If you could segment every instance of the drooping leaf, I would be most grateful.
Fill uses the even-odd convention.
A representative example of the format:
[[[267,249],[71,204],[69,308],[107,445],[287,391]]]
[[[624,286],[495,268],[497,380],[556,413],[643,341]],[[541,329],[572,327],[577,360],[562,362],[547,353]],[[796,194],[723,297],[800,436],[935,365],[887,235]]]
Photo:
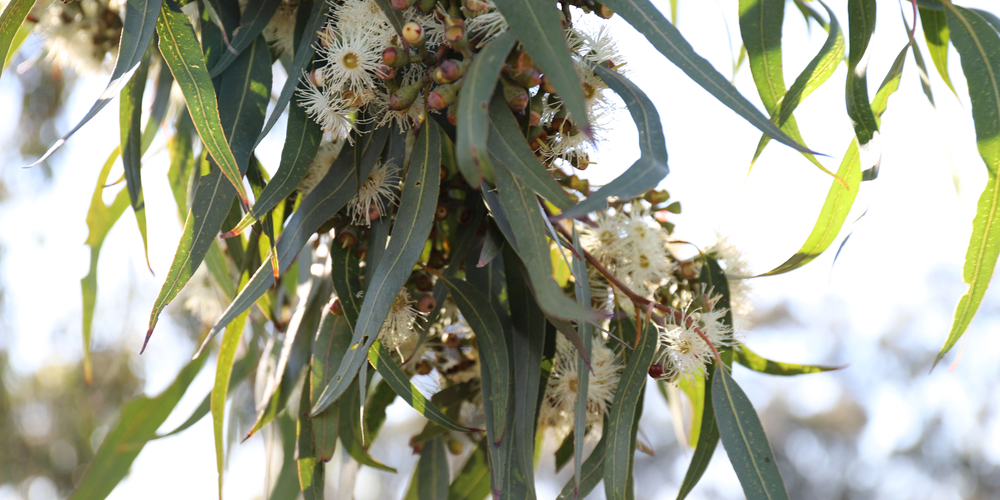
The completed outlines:
[[[142,146],[141,151],[145,154],[155,137],[167,113],[170,102],[170,93],[173,83],[173,77],[165,63],[157,51],[152,51],[154,57],[159,63],[159,70],[155,87],[155,93],[146,126],[142,132],[141,144]]]
[[[752,370],[773,375],[786,376],[815,373],[819,373],[841,369],[844,367],[815,365],[806,365],[773,361],[765,358],[755,353],[742,344],[739,348],[734,350],[736,361],[742,365]]]
[[[167,418],[202,367],[204,359],[194,359],[183,368],[171,384],[157,397],[140,396],[125,404],[121,409],[119,418],[103,440],[85,474],[70,497],[73,500],[100,500],[106,498],[120,481],[126,476],[133,462],[147,442],[155,437],[157,429]]]
[[[584,498],[592,492],[604,477],[605,460],[607,452],[606,449],[607,433],[602,433],[601,438],[582,466],[578,486],[574,480],[568,481],[555,500],[574,500]]]
[[[748,500],[766,499],[771,500],[788,499],[787,492],[775,460],[774,455],[753,405],[736,383],[725,368],[716,367],[712,383],[712,397],[716,420],[722,442],[744,490]]]
[[[205,65],[205,57],[199,46],[190,21],[186,14],[174,10],[168,5],[163,5],[157,24],[157,31],[160,37],[159,48],[182,92],[193,123],[207,150],[219,168],[234,187],[244,206],[250,206],[242,181],[245,163],[237,160],[229,142],[232,132],[226,133],[219,112],[225,108],[217,102],[215,90]],[[266,77],[268,84],[265,93],[270,94],[270,73]],[[251,147],[241,151],[248,158]]]
[[[846,186],[835,180],[831,186],[816,223],[806,241],[797,253],[776,268],[761,276],[769,276],[781,274],[798,268],[812,261],[830,246],[840,232],[854,202],[863,177],[858,146],[856,140],[852,140],[837,172],[837,178],[845,180]],[[906,45],[895,60],[871,104],[877,122],[886,109],[889,96],[897,90],[909,45]]]
[[[942,10],[931,9],[924,7],[918,7],[919,15],[929,53],[932,61],[942,79],[952,92],[957,96],[949,75],[947,67],[948,52],[950,35],[946,13]]]
[[[874,0],[848,0],[849,29],[849,44],[846,94],[847,112],[854,126],[864,180],[877,178],[881,154],[878,136],[878,124],[874,113],[869,102],[867,84],[867,67],[870,54],[868,48],[876,25],[876,5]]]
[[[509,25],[510,29],[528,52],[537,66],[545,75],[553,86],[580,130],[588,136],[592,135],[586,110],[581,81],[577,73],[564,37],[559,10],[555,4],[533,0],[495,0],[496,6]]]
[[[326,21],[327,13],[330,7],[330,2],[321,0],[317,1],[304,0],[299,2],[299,10],[310,9],[309,15],[302,32],[302,36],[296,45],[292,62],[288,69],[288,75],[295,75],[288,78],[280,93],[272,112],[255,142],[252,149],[256,148],[274,125],[291,99],[299,81],[298,75],[302,75],[313,57],[315,50],[314,45],[318,39],[322,26]]]
[[[921,50],[916,42],[909,44],[918,68],[922,89],[931,106],[935,106],[935,103],[931,87],[928,71]]]
[[[210,408],[212,415],[218,479],[219,495],[220,500],[222,499],[223,474],[225,467],[223,429],[226,402],[230,385],[236,350],[240,343],[248,313],[244,312],[233,322],[228,326],[223,336],[218,355],[215,382],[211,393]]]
[[[192,185],[196,186],[197,178],[192,183],[192,177],[196,170],[198,159],[193,152],[193,145],[195,134],[190,118],[186,110],[180,110],[174,122],[175,133],[167,140],[167,147],[170,157],[170,166],[167,173],[168,180],[178,211],[179,220],[183,225],[189,209],[188,204],[189,197],[194,198],[191,189]],[[169,73],[165,67],[164,72]]]
[[[276,245],[277,256],[280,264],[279,275],[284,274],[293,263],[295,257],[316,230],[347,204],[356,192],[356,184],[354,176],[350,175],[353,165],[352,148],[346,145],[341,156],[334,162],[327,174],[310,194],[305,197],[286,225]],[[274,283],[274,274],[270,258],[254,274],[250,281],[241,291],[212,328],[202,345],[202,349],[218,332],[261,297]]]
[[[89,233],[85,244],[90,246],[90,261],[89,272],[81,281],[83,304],[82,330],[83,334],[83,357],[84,379],[88,385],[93,382],[90,342],[94,311],[96,307],[97,289],[97,268],[100,251],[106,236],[114,224],[124,212],[129,203],[127,190],[121,190],[110,206],[104,203],[102,193],[111,169],[119,154],[120,148],[116,148],[106,161],[98,179],[86,218]]]
[[[436,124],[427,121],[416,141],[402,193],[392,236],[383,258],[370,280],[358,318],[351,346],[333,379],[323,392],[311,413],[316,414],[341,395],[369,355],[368,351],[377,339],[378,333],[392,303],[409,276],[422,251],[433,223],[438,198],[440,163],[440,139]]]
[[[288,197],[298,186],[309,170],[309,165],[313,160],[319,148],[322,132],[319,125],[309,117],[301,106],[293,105],[289,110],[285,140],[277,172],[272,180],[267,185],[251,209],[230,233],[239,234]]]
[[[504,166],[513,174],[531,186],[535,191],[561,210],[565,210],[572,204],[566,193],[545,169],[526,142],[513,115],[501,96],[494,96],[489,105],[489,116],[484,118],[484,126],[488,123],[492,133],[488,135],[489,155]]]
[[[343,396],[338,402],[340,412],[338,433],[342,444],[346,452],[359,463],[376,469],[396,473],[395,469],[380,462],[370,456],[362,439],[362,423],[360,414],[362,406],[360,395],[359,381],[367,384],[368,380],[362,380],[362,377],[356,377]]]
[[[583,342],[583,351],[577,354],[577,394],[574,409],[574,475],[576,483],[578,489],[582,478],[583,452],[589,401],[589,382],[590,368],[586,362],[592,355],[592,349],[594,326],[588,323],[581,322],[577,325],[579,334]],[[579,303],[586,305],[591,304],[590,285],[586,262],[582,256],[584,251],[579,239],[579,234],[574,225],[573,232],[573,245],[575,252],[572,263],[576,296]]]
[[[58,149],[78,130],[98,113],[111,99],[115,97],[129,80],[146,52],[155,31],[157,20],[160,15],[162,0],[135,0],[125,3],[125,16],[118,51],[118,56],[108,85],[82,120],[60,139],[54,143],[44,155],[31,165],[36,165],[47,159]],[[7,22],[13,22],[16,17],[15,12],[19,14],[21,9],[30,9],[34,2],[20,0],[11,2],[0,17],[0,34],[6,33]],[[12,17],[6,17],[9,10]]]
[[[146,53],[133,77],[120,92],[120,147],[127,189],[143,243],[148,268],[149,265],[145,209],[141,180],[141,158],[143,153],[141,125],[142,101],[150,64],[150,53]]]
[[[200,265],[216,238],[237,193],[218,167],[213,169],[209,174],[199,179],[193,202],[185,223],[178,247],[164,283],[151,312],[146,338],[147,342],[164,307],[177,295]],[[222,123],[227,138],[233,145],[242,174],[248,166],[250,154],[249,142],[260,128],[266,110],[271,82],[270,58],[263,38],[258,38],[256,42],[238,58],[237,62],[228,69],[221,79],[228,91],[221,94],[220,106]]]
[[[654,47],[692,79],[721,102],[769,136],[799,151],[812,152],[803,146],[797,143],[772,122],[737,91],[735,87],[706,60],[696,53],[673,24],[669,22],[649,0],[605,0],[604,3],[646,37]]]
[[[487,138],[489,134],[488,118],[493,116],[494,112],[490,108],[490,102],[506,57],[516,40],[512,33],[505,32],[493,40],[479,51],[465,74],[462,89],[461,98],[458,102],[456,141],[455,149],[458,166],[467,183],[476,189],[484,175],[483,169],[491,173],[490,159],[487,153]]]
[[[445,445],[441,437],[437,437],[423,444],[417,465],[418,489],[418,500],[441,500],[447,497],[449,484],[449,469],[446,454]]]
[[[647,374],[654,358],[658,343],[658,335],[652,324],[647,324],[634,350],[630,355],[622,372],[603,432],[608,435],[606,443],[607,448],[604,469],[605,492],[608,498],[623,498],[630,497],[633,471],[632,467],[635,450],[634,433],[637,424],[635,416],[642,409],[637,407],[644,391]],[[631,323],[626,320],[621,323]]]
[[[248,0],[239,22],[240,26],[235,32],[228,49],[224,51],[210,71],[210,76],[213,78],[221,74],[253,41],[263,30],[276,12],[282,0]]]
[[[34,4],[34,0],[12,0],[5,7],[0,15],[0,61],[5,62],[12,47],[12,43],[20,28]],[[6,64],[0,67],[0,75],[2,75],[2,71]]]
[[[334,314],[328,309],[323,311],[312,348],[312,359],[310,363],[310,400],[307,404],[312,405],[336,369],[350,340],[351,332],[345,316]],[[311,418],[313,425],[314,454],[317,461],[325,462],[330,460],[334,455],[338,435],[340,411],[338,407],[332,406],[322,413]],[[337,256],[332,255],[336,267]]]
[[[821,2],[829,17],[829,21],[823,21],[819,15],[812,11],[814,18],[825,24],[829,35],[820,50],[797,77],[787,92],[776,101],[776,109],[771,112],[772,120],[780,127],[785,127],[786,123],[793,127],[793,112],[804,99],[828,80],[843,59],[845,43],[839,24],[833,12],[826,4]],[[757,148],[751,161],[751,168],[771,139],[768,135],[764,134],[759,141]],[[812,163],[828,174],[834,175],[819,163],[814,156],[808,153],[803,153]],[[795,129],[793,137],[801,142],[799,132]],[[782,128],[791,133],[790,129]]]
[[[304,500],[324,500],[324,479],[325,467],[322,461],[317,459],[313,433],[315,420],[300,415],[296,422],[297,439],[295,456],[298,466],[299,487],[303,494]],[[311,394],[311,384],[307,380],[303,385],[299,402],[309,403]]]
[[[555,317],[571,320],[596,321],[600,318],[599,314],[588,307],[583,306],[566,296],[553,278],[553,269],[549,254],[549,246],[545,224],[536,196],[528,184],[512,175],[504,168],[496,168],[497,184],[500,192],[499,201],[506,219],[510,221],[507,229],[510,233],[506,239],[515,246],[518,256],[528,270],[528,275],[538,303],[542,310]],[[491,203],[491,209],[496,217],[498,213]],[[497,217],[498,225],[503,229],[502,221]]]
[[[1000,38],[979,13],[946,3],[948,24],[954,44],[960,55],[962,66],[968,84],[973,117],[977,135],[977,147],[988,171],[989,179],[979,199],[962,276],[969,289],[958,303],[950,333],[935,360],[935,364],[951,349],[968,327],[985,294],[1000,251],[1000,245],[995,244],[1000,226],[997,220],[1000,215],[1000,127]]]
[[[595,73],[616,93],[621,97],[627,106],[638,131],[640,158],[621,175],[592,194],[586,199],[574,206],[565,210],[560,217],[574,217],[606,207],[607,198],[613,196],[623,199],[629,199],[640,195],[658,184],[669,172],[666,145],[661,122],[658,113],[650,100],[638,87],[615,71],[599,65],[594,67]]]
[[[707,367],[707,379],[699,379],[698,388],[702,391],[700,395],[701,411],[692,422],[692,426],[698,424],[698,431],[697,442],[689,466],[677,495],[677,500],[684,500],[700,480],[709,464],[719,441],[719,432],[715,417],[711,394],[712,384],[714,377],[713,362],[711,366]]]

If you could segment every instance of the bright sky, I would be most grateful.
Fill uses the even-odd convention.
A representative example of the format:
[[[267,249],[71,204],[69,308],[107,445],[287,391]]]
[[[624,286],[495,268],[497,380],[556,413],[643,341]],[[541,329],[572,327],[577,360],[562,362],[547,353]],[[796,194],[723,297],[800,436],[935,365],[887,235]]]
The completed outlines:
[[[947,335],[954,307],[965,289],[960,276],[976,201],[987,176],[975,146],[975,135],[958,55],[951,50],[950,73],[960,99],[951,94],[932,67],[930,78],[938,108],[931,108],[921,90],[916,66],[909,56],[899,90],[891,99],[881,127],[884,151],[879,180],[863,184],[855,211],[869,210],[832,268],[832,251],[802,269],[783,276],[753,280],[759,312],[786,302],[801,325],[747,331],[744,341],[759,354],[785,361],[851,365],[841,372],[782,380],[737,370],[737,379],[759,409],[782,393],[798,416],[828,411],[844,391],[854,394],[871,414],[859,444],[859,464],[882,468],[894,451],[906,448],[929,418],[941,418],[958,441],[969,442],[975,432],[1000,465],[1000,408],[987,421],[971,422],[972,402],[998,376],[993,349],[980,349],[994,320],[983,316],[973,322],[958,370],[949,373],[946,365],[906,386],[885,379],[885,360],[873,355],[880,342],[902,343],[918,358],[932,357]],[[792,150],[772,141],[750,175],[746,172],[760,133],[682,74],[617,17],[610,24],[627,62],[628,76],[654,100],[663,123],[672,172],[662,184],[684,207],[676,222],[681,237],[709,246],[717,229],[744,250],[756,272],[772,269],[797,251],[810,230],[832,180]],[[119,140],[115,102],[71,139],[54,162],[55,180],[41,192],[27,192],[38,173],[17,168],[30,162],[9,151],[1,153],[13,198],[0,207],[0,238],[6,251],[0,258],[6,301],[0,315],[0,345],[11,351],[11,371],[24,374],[52,360],[73,361],[80,357],[80,280],[88,269],[86,210],[100,166]],[[149,255],[155,277],[146,269],[141,241],[129,210],[108,237],[102,253],[94,341],[97,346],[123,342],[138,352],[151,306],[174,253],[181,228],[165,177],[168,160],[160,137],[144,160],[143,178],[149,226]],[[211,426],[207,418],[181,436],[149,444],[111,498],[206,498],[216,485]],[[841,65],[832,79],[800,105],[795,115],[808,146],[829,156],[820,160],[834,171],[853,134],[845,112],[843,92],[846,65]],[[740,43],[735,0],[709,2],[681,1],[679,27],[697,51],[728,77]],[[156,394],[170,382],[194,349],[165,314],[141,363],[148,393]],[[871,96],[906,40],[897,2],[880,2],[869,72]],[[234,448],[225,488],[226,498],[253,498],[263,491],[265,440],[256,438]],[[628,167],[638,154],[635,130],[624,107],[588,175],[596,182],[607,181]],[[789,85],[822,44],[826,34],[814,24],[810,34],[797,11],[789,4],[785,26],[785,79]],[[81,80],[57,126],[63,132],[86,112],[107,81],[103,75]],[[724,498],[740,496],[739,486],[726,459],[720,455],[692,499],[713,492]],[[652,395],[641,429],[657,443],[673,440],[666,407]],[[163,429],[182,422],[211,387],[212,370],[205,370]],[[21,104],[17,79],[0,78],[0,107],[14,117]],[[280,151],[283,120],[257,153],[272,173]],[[409,408],[394,408],[389,423],[404,437],[415,431]],[[357,498],[379,498],[380,491],[369,484],[383,475],[361,469]],[[371,453],[405,469],[417,460],[406,453],[387,459],[391,445],[377,442]],[[762,110],[748,69],[744,66],[734,80],[739,90]],[[908,487],[922,495],[939,490],[943,499],[955,493],[948,486],[914,479]],[[542,499],[553,496],[566,477],[539,486]],[[1000,301],[994,287],[980,309],[995,311]],[[846,2],[832,2],[843,28],[847,30]],[[0,121],[0,137],[11,137],[14,124]],[[663,476],[667,484],[677,484],[684,468]],[[964,5],[995,10],[989,0],[969,1]],[[728,21],[731,40],[720,28]],[[668,1],[655,1],[666,12]]]

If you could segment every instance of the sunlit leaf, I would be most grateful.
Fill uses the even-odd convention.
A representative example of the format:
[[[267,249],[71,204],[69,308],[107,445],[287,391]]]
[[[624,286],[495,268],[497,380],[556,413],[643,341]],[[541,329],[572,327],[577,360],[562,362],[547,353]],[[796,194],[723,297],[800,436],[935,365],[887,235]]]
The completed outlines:
[[[931,9],[923,7],[918,8],[921,24],[927,45],[927,49],[933,63],[942,79],[953,93],[957,95],[949,76],[947,65],[950,34],[946,13],[942,10]]]
[[[149,264],[145,209],[141,180],[142,134],[141,128],[142,100],[149,70],[150,54],[146,53],[133,77],[120,92],[120,147],[127,189],[143,243],[147,266]]]
[[[11,0],[5,7],[0,15],[0,61],[5,62],[9,56],[13,43],[21,25],[34,5],[34,0]],[[2,71],[6,64],[0,67],[0,75],[2,75]]]
[[[847,112],[854,127],[860,159],[863,178],[867,180],[876,178],[881,157],[878,124],[868,98],[867,67],[870,54],[868,48],[876,25],[876,5],[874,0],[848,0],[849,38],[848,67],[846,89]]]
[[[969,289],[959,301],[950,333],[935,360],[935,365],[951,349],[968,327],[985,294],[1000,251],[1000,245],[996,245],[997,233],[1000,229],[997,219],[1000,214],[1000,108],[1000,38],[986,20],[978,13],[946,3],[948,20],[953,42],[959,53],[963,70],[968,84],[973,117],[977,135],[977,147],[990,175],[985,188],[979,199],[962,276]]]
[[[843,368],[842,366],[834,366],[808,365],[773,361],[765,358],[755,353],[742,344],[739,348],[734,349],[735,355],[735,360],[742,365],[752,370],[773,375],[786,376],[815,373],[819,373],[836,370]]]

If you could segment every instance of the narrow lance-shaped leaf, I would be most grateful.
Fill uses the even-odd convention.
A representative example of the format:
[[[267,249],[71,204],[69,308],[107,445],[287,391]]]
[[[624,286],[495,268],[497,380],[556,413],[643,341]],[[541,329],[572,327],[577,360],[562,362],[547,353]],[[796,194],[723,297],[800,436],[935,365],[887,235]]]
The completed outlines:
[[[467,500],[477,498],[485,498],[490,494],[489,471],[486,448],[488,444],[486,439],[481,439],[479,444],[469,457],[464,465],[450,486],[447,497],[448,500]]]
[[[721,74],[706,60],[696,53],[673,24],[669,22],[649,0],[607,0],[603,2],[646,37],[654,47],[692,79],[721,102],[769,136],[799,151],[814,153],[792,139],[758,110]]]
[[[946,13],[942,10],[936,10],[918,6],[919,15],[925,38],[929,55],[941,78],[953,93],[957,96],[948,72],[947,65],[950,34]]]
[[[120,96],[120,145],[126,186],[143,243],[147,266],[151,268],[149,261],[145,210],[141,179],[142,136],[141,127],[142,101],[150,64],[150,55],[147,51],[132,79],[122,90]]]
[[[564,486],[556,500],[575,500],[584,498],[591,493],[604,477],[605,460],[607,452],[606,444],[608,433],[602,433],[601,438],[588,457],[583,463],[579,477],[579,485],[574,478],[568,481]]]
[[[592,194],[587,199],[564,211],[561,217],[573,217],[604,208],[608,197],[615,196],[622,199],[628,199],[638,196],[659,183],[669,172],[665,140],[659,116],[654,106],[647,96],[635,85],[614,70],[598,65],[592,68],[610,88],[622,98],[627,106],[638,131],[640,153],[641,157],[621,175]]]
[[[986,165],[989,177],[986,187],[979,198],[962,277],[969,288],[958,304],[950,333],[935,360],[935,365],[951,349],[968,327],[985,294],[1000,251],[997,241],[1000,230],[1000,155],[1000,38],[981,14],[946,3],[948,22],[954,44],[960,55],[963,72],[967,80],[977,138],[977,147]]]
[[[221,74],[253,41],[265,28],[282,2],[282,0],[248,0],[239,23],[240,25],[235,32],[229,48],[223,52],[219,59],[211,69],[210,76],[213,78]]]
[[[717,366],[713,376],[712,389],[712,396],[715,413],[721,439],[746,495],[749,500],[765,499],[772,500],[788,499],[787,492],[775,460],[773,451],[767,439],[756,412],[750,401],[725,369]]]
[[[213,244],[236,196],[236,191],[217,167],[199,179],[192,206],[188,214],[177,249],[166,278],[151,312],[146,341],[147,343],[164,307],[173,300],[197,269]],[[264,40],[259,37],[257,42],[243,53],[235,64],[222,76],[222,83],[229,90],[221,95],[221,118],[229,140],[235,147],[242,173],[247,167],[250,154],[249,143],[261,126],[269,97],[271,82],[270,57]]]
[[[523,181],[513,176],[504,168],[498,168],[496,172],[497,180],[504,217],[510,221],[505,232],[509,231],[508,241],[514,245],[518,255],[526,268],[539,305],[547,314],[569,320],[596,321],[600,318],[600,314],[566,296],[553,277],[553,271],[545,223],[534,191]],[[503,222],[497,217],[498,224],[504,230]],[[495,216],[500,213],[494,210]]]
[[[339,211],[356,193],[357,186],[353,175],[349,175],[353,168],[352,146],[346,146],[341,157],[334,162],[327,174],[310,194],[305,197],[288,222],[276,245],[277,259],[280,265],[279,275],[283,274],[294,262],[294,258],[317,229]],[[261,266],[212,328],[199,350],[199,354],[213,337],[223,328],[260,298],[275,283],[272,262],[269,258]]]
[[[149,114],[148,120],[145,128],[143,129],[141,141],[143,155],[147,151],[161,126],[167,112],[170,102],[170,93],[173,83],[173,77],[162,58],[158,53],[154,51],[154,58],[159,61],[159,71],[156,82],[154,99]]]
[[[465,74],[461,97],[458,102],[456,141],[455,151],[459,168],[463,176],[471,187],[478,187],[483,176],[483,169],[491,171],[490,160],[487,154],[488,120],[494,114],[489,105],[505,59],[516,40],[512,33],[505,32],[490,42],[478,52]]]
[[[314,416],[339,397],[354,378],[361,365],[369,355],[368,351],[377,339],[378,333],[390,307],[420,256],[434,220],[433,216],[437,203],[439,187],[440,157],[440,140],[436,124],[426,122],[416,143],[405,182],[390,243],[369,284],[355,329],[352,344],[334,377],[322,393],[318,402],[310,412]]]
[[[83,322],[82,326],[83,338],[83,357],[84,379],[89,386],[93,381],[90,345],[91,332],[97,295],[97,267],[100,251],[106,236],[114,224],[120,217],[128,206],[129,202],[127,190],[121,190],[110,206],[104,203],[102,194],[110,171],[119,154],[120,148],[116,148],[106,161],[98,178],[86,219],[88,227],[88,236],[85,244],[90,246],[90,261],[89,272],[81,281],[83,304]]]
[[[869,45],[876,25],[876,5],[874,0],[848,0],[849,28],[849,44],[846,92],[847,113],[853,124],[858,145],[864,181],[877,178],[881,154],[878,133],[878,124],[869,102],[867,86],[867,67],[870,54]]]
[[[248,312],[244,312],[232,323],[228,327],[221,342],[218,355],[215,382],[211,393],[210,408],[212,415],[218,479],[219,495],[220,500],[222,499],[223,473],[225,468],[224,453],[223,427],[225,412],[225,405],[230,385],[230,378],[233,372],[233,366],[236,350],[240,343]]]
[[[774,109],[768,108],[774,122],[798,141],[802,140],[793,118],[793,112],[804,99],[829,79],[843,59],[844,47],[844,39],[839,25],[833,12],[826,4],[821,2],[829,17],[829,22],[824,21],[814,11],[810,10],[815,18],[826,25],[828,36],[820,50],[806,66],[786,92],[776,100]],[[765,133],[759,141],[757,148],[751,161],[751,169],[771,138]],[[812,154],[803,152],[805,157],[828,175],[835,175],[824,167]]]
[[[146,52],[155,31],[157,20],[160,15],[162,0],[133,0],[125,2],[125,16],[118,51],[118,56],[108,85],[88,112],[78,124],[50,147],[48,151],[31,166],[36,165],[47,159],[58,149],[78,130],[98,113],[111,99],[115,97],[130,79]],[[30,8],[34,2],[19,0],[15,0],[8,5],[0,19],[0,34],[5,33],[8,21],[7,12],[11,11],[10,23],[15,19],[14,9]],[[6,47],[2,53],[6,54]]]
[[[489,125],[492,132],[488,138],[490,156],[507,168],[510,172],[530,185],[535,191],[561,210],[567,209],[572,203],[567,194],[546,170],[525,140],[515,119],[506,103],[500,95],[494,95],[489,105],[489,114],[484,119]],[[458,127],[461,135],[462,127]]]
[[[314,2],[306,1],[300,2],[299,9],[303,9],[311,5],[311,10],[305,25],[301,39],[295,48],[292,64],[288,69],[288,75],[290,75],[282,89],[272,113],[257,138],[252,149],[256,148],[274,125],[291,99],[298,83],[298,75],[302,75],[311,60],[315,51],[314,45],[318,39],[321,28],[326,19],[326,15],[330,7],[330,2],[323,0],[318,0]]]
[[[449,484],[449,470],[447,458],[445,452],[445,445],[441,437],[435,437],[423,445],[417,465],[418,489],[418,500],[441,500],[447,497]]]
[[[118,420],[103,440],[85,474],[70,497],[73,500],[101,500],[107,497],[115,487],[127,474],[133,462],[147,442],[155,437],[157,429],[167,418],[202,367],[203,360],[193,360],[183,368],[172,383],[159,395],[153,398],[141,396],[127,403],[122,407]]]
[[[189,19],[186,14],[164,5],[157,23],[157,31],[160,37],[160,50],[183,94],[188,109],[196,129],[210,155],[235,188],[244,206],[249,207],[249,202],[242,181],[241,166],[230,147],[221,120],[214,87],[205,66],[205,57],[200,49]]]
[[[615,391],[614,400],[610,408],[604,431],[608,436],[606,444],[607,449],[604,468],[605,491],[608,498],[625,498],[629,493],[632,480],[632,458],[635,452],[635,447],[632,440],[638,403],[643,393],[648,372],[657,349],[658,335],[652,324],[647,323],[634,351],[630,355]]]
[[[835,366],[807,365],[772,361],[761,356],[752,351],[743,344],[734,350],[735,354],[735,360],[740,364],[752,370],[773,375],[786,376],[826,372],[840,369],[844,367]]]
[[[11,52],[12,43],[21,26],[34,4],[34,0],[12,0],[5,7],[0,15],[0,64],[7,60],[9,51]],[[0,75],[2,75],[2,70],[7,65],[3,64],[0,68]]]
[[[565,39],[559,11],[554,3],[531,0],[495,0],[497,7],[503,17],[536,64],[549,80],[564,103],[574,122],[585,135],[591,136],[589,121],[584,99],[582,85]]]
[[[582,479],[583,456],[584,440],[586,436],[586,423],[589,400],[589,382],[590,368],[585,361],[592,357],[593,325],[581,321],[578,325],[578,332],[583,342],[584,350],[577,354],[577,382],[576,401],[574,407],[574,475],[577,489],[579,489]],[[573,272],[575,280],[575,290],[578,302],[585,305],[589,305],[591,301],[589,279],[586,262],[582,259],[583,249],[579,240],[579,235],[574,225],[573,232],[573,245],[576,252],[573,258]]]
[[[862,180],[861,163],[858,146],[855,138],[851,143],[842,161],[836,176],[846,182],[846,187],[835,180],[829,191],[816,223],[806,241],[797,253],[776,268],[762,275],[767,276],[781,274],[798,268],[812,261],[830,246],[839,233],[852,207]],[[871,104],[876,116],[876,122],[885,111],[889,96],[898,89],[906,55],[909,51],[909,44],[899,53]]]

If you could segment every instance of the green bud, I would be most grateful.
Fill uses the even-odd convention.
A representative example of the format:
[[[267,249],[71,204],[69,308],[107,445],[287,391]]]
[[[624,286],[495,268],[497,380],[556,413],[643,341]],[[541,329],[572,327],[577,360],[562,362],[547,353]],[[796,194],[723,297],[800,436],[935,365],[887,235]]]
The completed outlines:
[[[530,96],[525,88],[509,78],[504,76],[500,79],[503,89],[503,97],[510,108],[516,113],[523,114],[527,108]]]

